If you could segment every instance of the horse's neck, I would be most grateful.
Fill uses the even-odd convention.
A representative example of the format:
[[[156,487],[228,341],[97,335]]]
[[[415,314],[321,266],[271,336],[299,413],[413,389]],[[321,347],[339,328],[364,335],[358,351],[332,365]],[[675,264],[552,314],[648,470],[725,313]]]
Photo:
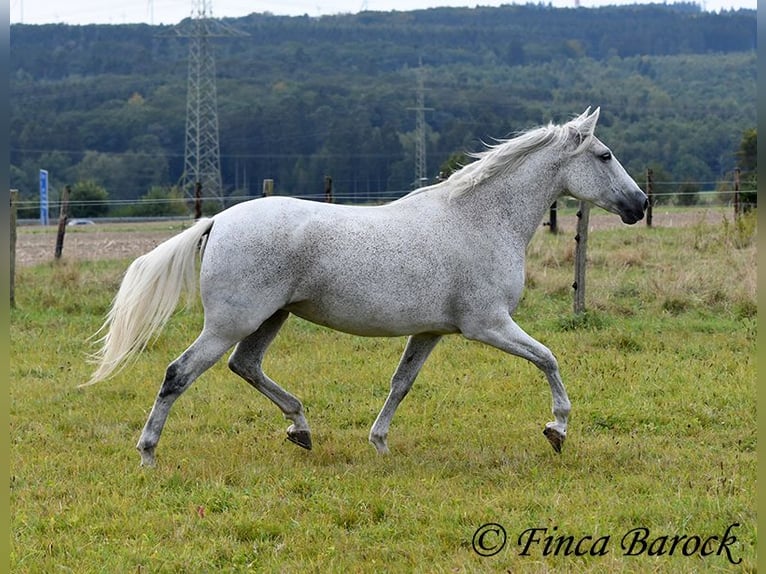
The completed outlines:
[[[466,198],[472,203],[471,208],[485,223],[496,227],[503,233],[512,235],[515,242],[522,242],[527,245],[561,191],[553,170],[539,170],[540,178],[525,177],[525,171],[523,167],[518,174],[507,176],[498,176],[487,182],[478,185],[476,189],[469,192]]]

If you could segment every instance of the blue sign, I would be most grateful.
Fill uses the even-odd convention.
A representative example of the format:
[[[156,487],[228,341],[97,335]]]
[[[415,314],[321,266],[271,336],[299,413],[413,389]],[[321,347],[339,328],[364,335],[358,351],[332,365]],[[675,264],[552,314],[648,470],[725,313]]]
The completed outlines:
[[[48,225],[49,214],[48,209],[48,172],[45,170],[40,170],[39,174],[40,186],[40,221],[42,225]]]

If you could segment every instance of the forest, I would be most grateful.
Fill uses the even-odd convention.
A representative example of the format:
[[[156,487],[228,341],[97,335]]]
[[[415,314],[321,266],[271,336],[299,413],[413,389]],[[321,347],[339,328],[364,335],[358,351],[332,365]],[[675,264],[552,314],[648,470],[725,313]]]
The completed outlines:
[[[561,9],[542,4],[352,14],[316,17],[282,17],[264,13],[213,21],[211,44],[216,64],[216,84],[222,182],[227,203],[262,194],[262,180],[273,179],[277,194],[322,198],[325,175],[332,177],[336,201],[375,202],[400,196],[414,188],[418,81],[422,80],[426,130],[427,177],[432,180],[487,142],[551,121],[565,121],[592,105],[602,107],[598,133],[639,183],[651,167],[659,190],[687,197],[725,185],[739,166],[746,185],[754,186],[755,171],[743,153],[756,139],[756,11],[748,10],[704,12],[694,3]],[[189,209],[178,186],[184,166],[188,50],[192,19],[173,26],[125,25],[12,25],[10,32],[10,147],[11,183],[34,214],[40,168],[48,171],[54,201],[66,184],[72,186],[74,216],[153,215]]]

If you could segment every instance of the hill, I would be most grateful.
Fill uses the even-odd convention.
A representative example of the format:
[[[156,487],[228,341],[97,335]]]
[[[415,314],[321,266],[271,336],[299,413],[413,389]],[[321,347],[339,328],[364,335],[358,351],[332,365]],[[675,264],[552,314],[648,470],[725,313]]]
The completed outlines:
[[[262,178],[275,178],[277,193],[321,196],[323,175],[332,174],[337,196],[353,201],[374,200],[411,189],[413,179],[416,90],[416,69],[422,60],[424,73],[429,177],[435,177],[451,155],[479,147],[479,142],[543,123],[564,120],[590,106],[602,106],[600,133],[638,180],[650,165],[668,181],[713,184],[732,170],[743,131],[756,126],[756,11],[701,12],[694,4],[642,5],[588,9],[555,9],[541,4],[468,9],[448,8],[406,12],[372,12],[316,18],[258,14],[218,22],[247,35],[215,40],[222,169],[226,191],[234,196],[260,195]],[[48,169],[54,188],[89,179],[106,188],[111,199],[134,200],[155,187],[175,184],[183,171],[188,43],[178,33],[191,23],[185,20],[178,27],[141,25],[47,26],[11,25],[11,179],[27,198],[35,195],[38,168]]]

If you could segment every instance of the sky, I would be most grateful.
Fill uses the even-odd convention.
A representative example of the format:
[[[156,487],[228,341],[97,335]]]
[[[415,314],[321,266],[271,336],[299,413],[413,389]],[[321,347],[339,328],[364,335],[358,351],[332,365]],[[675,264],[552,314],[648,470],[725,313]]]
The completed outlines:
[[[192,5],[203,5],[203,0],[70,0],[63,1],[49,0],[10,0],[10,22],[30,24],[62,23],[71,24],[122,24],[142,22],[152,24],[175,24],[192,15]],[[354,13],[365,10],[384,11],[404,11],[441,6],[497,6],[515,2],[511,0],[264,0],[257,2],[250,0],[209,0],[212,16],[216,18],[245,16],[254,12],[269,12],[276,15],[297,16],[301,15],[318,16],[346,13]],[[757,0],[697,0],[705,10],[714,11],[742,8],[757,9]],[[579,0],[581,7],[593,7],[601,5],[616,5],[657,2],[662,0]],[[574,7],[576,0],[542,0],[557,7]],[[538,0],[515,0],[518,4],[538,3]]]

